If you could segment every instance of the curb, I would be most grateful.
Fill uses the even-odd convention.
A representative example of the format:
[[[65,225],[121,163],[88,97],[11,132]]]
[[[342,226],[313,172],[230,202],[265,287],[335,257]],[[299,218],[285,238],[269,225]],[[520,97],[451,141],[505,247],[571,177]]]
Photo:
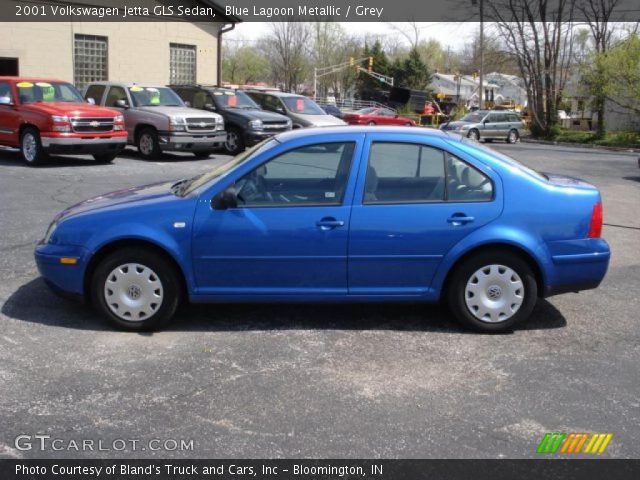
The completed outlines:
[[[633,153],[640,153],[640,148],[634,147],[622,147],[604,146],[591,144],[568,142],[562,142],[546,140],[541,140],[530,138],[523,137],[519,140],[523,143],[529,143],[536,144],[549,145],[573,147],[588,148],[598,150]]]

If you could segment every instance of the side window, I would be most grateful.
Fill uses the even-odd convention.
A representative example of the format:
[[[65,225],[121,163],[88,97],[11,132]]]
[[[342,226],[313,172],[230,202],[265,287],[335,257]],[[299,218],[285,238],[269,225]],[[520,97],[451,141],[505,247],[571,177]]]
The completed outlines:
[[[85,95],[85,99],[93,98],[96,104],[100,104],[106,87],[105,85],[93,85],[89,86]]]
[[[128,103],[127,95],[124,88],[116,86],[111,86],[109,90],[105,103],[105,106],[110,107],[115,107],[118,100],[123,100]]]
[[[4,82],[0,82],[0,104],[8,104],[13,103],[13,97],[11,92],[11,88],[10,83],[2,81]]]
[[[268,95],[264,97],[263,104],[264,108],[268,110],[274,111],[280,113],[284,113],[285,111],[279,98],[272,96]]]
[[[282,154],[260,166],[237,181],[235,185],[240,207],[310,206],[315,205],[338,205],[342,203],[355,147],[355,142],[338,142],[301,147]]]
[[[194,90],[186,88],[175,88],[173,89],[183,101],[188,102],[190,103],[193,108],[193,104]]]
[[[493,199],[493,185],[490,179],[480,171],[451,154],[447,153],[446,156],[447,192],[447,199],[454,202],[463,201],[489,201]]]
[[[213,100],[208,92],[201,90],[191,91],[194,97],[190,100],[192,108],[204,109],[205,105],[209,104],[213,105]]]
[[[416,144],[376,142],[372,144],[370,151],[366,177],[363,204],[395,203],[415,203],[437,201],[443,201],[445,192],[445,179],[444,152],[435,148]]]
[[[519,122],[520,120],[520,118],[515,114],[509,114],[508,117],[508,121],[511,122]]]

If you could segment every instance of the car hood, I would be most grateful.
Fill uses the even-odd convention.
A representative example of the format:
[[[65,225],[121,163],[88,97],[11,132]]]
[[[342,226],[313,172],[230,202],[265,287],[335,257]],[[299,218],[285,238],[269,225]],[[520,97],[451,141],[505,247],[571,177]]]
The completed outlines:
[[[112,192],[93,197],[71,206],[59,213],[55,220],[60,221],[66,218],[87,212],[132,204],[136,204],[163,201],[169,199],[179,199],[171,191],[171,187],[175,181],[150,184],[142,186],[133,187]]]
[[[73,117],[112,117],[119,114],[119,112],[115,110],[86,103],[58,102],[38,102],[25,105],[25,107],[31,110],[41,112],[50,115],[61,115]]]
[[[224,110],[224,113],[232,116],[236,116],[244,118],[251,120],[256,120],[276,122],[287,122],[288,117],[280,114],[257,109],[237,109],[229,108]]]
[[[162,115],[171,116],[193,117],[200,118],[210,118],[215,119],[219,118],[219,115],[215,113],[197,109],[185,107],[155,106],[144,106],[142,107],[136,107],[138,110]]]

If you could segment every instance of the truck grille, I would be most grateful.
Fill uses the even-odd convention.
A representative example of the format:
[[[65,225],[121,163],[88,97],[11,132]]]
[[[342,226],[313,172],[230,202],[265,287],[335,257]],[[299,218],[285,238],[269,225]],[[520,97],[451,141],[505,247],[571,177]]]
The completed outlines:
[[[114,122],[114,118],[111,117],[97,118],[73,117],[71,121],[72,130],[79,133],[108,132],[113,130]]]
[[[281,130],[285,130],[289,127],[287,122],[273,122],[265,121],[267,122],[263,122],[263,127],[265,130],[276,131]]]
[[[187,127],[187,131],[192,132],[200,132],[215,131],[218,125],[215,118],[186,118]]]

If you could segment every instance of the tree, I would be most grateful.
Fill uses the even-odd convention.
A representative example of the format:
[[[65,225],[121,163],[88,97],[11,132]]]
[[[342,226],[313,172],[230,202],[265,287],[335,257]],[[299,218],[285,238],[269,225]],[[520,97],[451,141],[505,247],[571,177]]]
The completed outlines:
[[[223,79],[232,84],[244,84],[266,80],[269,76],[270,72],[268,62],[266,58],[258,53],[253,47],[247,46],[240,46],[242,47],[226,49],[223,53],[223,58],[222,73]]]
[[[321,68],[346,63],[350,57],[357,58],[360,54],[359,42],[348,35],[340,24],[335,22],[315,22],[312,27],[313,43],[313,57],[314,67]],[[316,95],[320,97],[326,96],[331,89],[339,97],[355,85],[356,76],[353,69],[347,68],[336,72],[319,77]]]
[[[287,21],[289,22],[270,23],[270,33],[266,35],[262,43],[265,54],[271,66],[272,78],[276,83],[280,83],[285,91],[297,91],[301,83],[306,79],[309,68],[309,63],[308,49],[311,42],[311,29],[308,23],[303,22]]]
[[[412,48],[409,53],[408,57],[402,61],[397,61],[394,65],[393,77],[396,85],[400,87],[418,90],[426,90],[431,80],[431,74],[427,66],[422,60],[419,52],[417,48]]]
[[[599,66],[602,70],[603,76],[608,79],[604,84],[603,91],[605,98],[620,107],[640,114],[640,36],[633,34],[611,47],[604,55],[599,56]]]
[[[386,76],[390,76],[390,64],[387,56],[381,44],[377,39],[370,49],[366,43],[362,55],[364,58],[373,57],[373,71]],[[359,73],[357,83],[357,88],[360,98],[367,98],[371,92],[383,90],[388,88],[388,86],[364,73]]]

